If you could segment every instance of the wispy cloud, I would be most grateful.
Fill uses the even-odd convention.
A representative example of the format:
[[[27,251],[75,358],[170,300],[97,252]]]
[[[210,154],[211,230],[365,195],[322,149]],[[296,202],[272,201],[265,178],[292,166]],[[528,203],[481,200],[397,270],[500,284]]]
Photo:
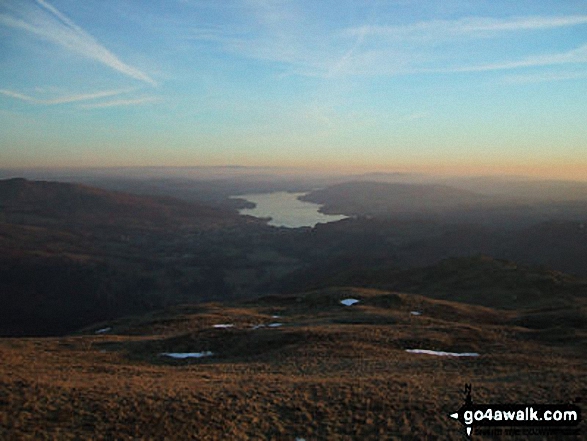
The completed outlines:
[[[547,17],[538,16],[499,19],[480,17],[468,17],[455,20],[435,20],[415,23],[410,25],[396,26],[366,25],[344,29],[343,34],[385,37],[396,39],[411,39],[420,40],[468,36],[481,37],[506,32],[537,30],[542,30],[587,24],[587,15],[573,15],[569,16]]]
[[[557,81],[563,81],[587,78],[587,70],[582,72],[550,72],[526,74],[504,76],[501,81],[507,84],[526,84]]]
[[[447,73],[491,71],[586,62],[583,46],[561,53],[521,56],[517,59],[504,59],[513,42],[504,43],[505,39],[525,35],[527,39],[532,36],[531,32],[545,32],[560,29],[587,25],[587,15],[534,16],[498,18],[484,17],[467,17],[451,20],[432,20],[403,25],[377,25],[366,23],[360,26],[332,29],[317,26],[311,17],[301,15],[303,11],[294,9],[295,3],[263,0],[247,0],[252,12],[249,18],[249,32],[233,32],[229,29],[206,27],[192,30],[190,38],[206,42],[228,52],[256,60],[274,63],[283,69],[282,76],[295,75],[329,78],[335,77],[381,75],[388,76],[415,73]],[[480,38],[502,38],[500,43],[505,45],[503,50],[489,50],[485,53],[473,44]],[[468,59],[467,64],[457,65],[465,59],[461,56],[468,44],[478,61],[477,65]],[[382,22],[385,18],[377,15],[377,21]],[[442,51],[438,50],[439,43],[444,44]],[[374,21],[366,18],[365,22]]]
[[[566,52],[527,57],[520,60],[474,66],[468,66],[444,69],[439,71],[446,72],[476,72],[502,70],[508,70],[527,67],[550,66],[555,65],[568,64],[587,63],[587,44]]]
[[[438,65],[434,59],[435,51],[431,48],[438,42],[457,39],[465,41],[477,38],[499,37],[503,34],[517,32],[546,30],[587,24],[587,15],[571,15],[550,17],[535,16],[500,19],[477,17],[470,17],[454,20],[435,20],[400,26],[362,26],[345,29],[340,35],[355,36],[370,42],[373,49],[366,50],[356,54],[354,63],[348,61],[348,72],[352,74],[362,74],[370,72],[377,74],[437,73],[481,72],[587,62],[587,46],[583,46],[564,52],[529,56],[521,59],[453,67],[445,66],[451,62],[450,58],[443,60],[444,67]],[[427,67],[426,64],[437,64],[433,67]],[[374,60],[394,60],[378,62]]]
[[[114,96],[130,92],[135,89],[107,90],[93,93],[62,96],[50,99],[41,99],[17,92],[5,89],[0,89],[0,94],[13,98],[36,104],[45,105],[52,105],[68,103],[91,100]]]
[[[149,103],[153,103],[159,101],[159,99],[155,97],[141,97],[143,98],[131,99],[124,99],[107,101],[93,104],[86,104],[79,106],[86,109],[101,108],[141,105]]]
[[[156,85],[155,81],[148,75],[137,68],[126,64],[89,34],[56,8],[44,0],[37,0],[34,7],[30,8],[24,7],[12,8],[12,14],[0,13],[0,24],[25,31],[45,40],[50,41],[67,50],[100,63],[125,75],[152,85]]]
[[[352,45],[333,65],[329,70],[328,76],[333,76],[345,70],[348,64],[352,59],[355,54],[359,51],[364,41],[367,32],[359,32],[356,36],[356,41]]]

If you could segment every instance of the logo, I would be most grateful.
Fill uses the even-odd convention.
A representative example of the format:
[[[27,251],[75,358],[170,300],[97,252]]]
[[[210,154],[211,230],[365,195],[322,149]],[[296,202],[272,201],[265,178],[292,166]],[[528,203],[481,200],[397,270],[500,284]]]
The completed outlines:
[[[578,429],[574,428],[581,422],[581,409],[575,404],[570,403],[552,404],[475,404],[472,399],[472,384],[465,384],[464,393],[465,397],[464,404],[455,412],[449,416],[462,423],[466,429],[467,436],[471,437],[474,429],[486,427],[494,429],[486,434],[510,435],[539,435],[562,434],[578,434]],[[503,430],[497,428],[506,426],[510,429]]]

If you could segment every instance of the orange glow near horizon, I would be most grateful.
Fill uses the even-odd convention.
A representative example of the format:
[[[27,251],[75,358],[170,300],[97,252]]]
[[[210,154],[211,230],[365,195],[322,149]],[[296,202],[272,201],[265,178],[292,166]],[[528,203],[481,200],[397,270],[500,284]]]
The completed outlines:
[[[21,170],[77,170],[81,171],[89,169],[97,170],[101,169],[132,168],[162,168],[219,167],[233,167],[268,168],[286,175],[293,175],[307,173],[315,174],[324,173],[329,175],[346,174],[385,173],[414,173],[435,176],[475,177],[473,176],[522,177],[549,180],[566,180],[587,182],[587,162],[577,162],[573,163],[555,162],[544,164],[530,164],[526,165],[516,164],[484,164],[424,163],[389,163],[371,164],[367,163],[353,164],[341,162],[337,164],[332,161],[317,161],[310,163],[303,161],[292,161],[287,163],[270,161],[257,163],[250,161],[244,162],[225,163],[213,161],[206,162],[188,161],[179,162],[171,161],[164,163],[154,164],[149,162],[139,163],[129,161],[125,163],[112,163],[77,161],[67,165],[50,163],[45,165],[20,163],[4,169]]]

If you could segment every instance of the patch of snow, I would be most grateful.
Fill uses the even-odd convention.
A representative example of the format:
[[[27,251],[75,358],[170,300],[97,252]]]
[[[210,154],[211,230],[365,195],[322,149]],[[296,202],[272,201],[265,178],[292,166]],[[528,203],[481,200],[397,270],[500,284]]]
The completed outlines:
[[[294,440],[297,441],[306,441],[305,438],[300,438],[298,437]]]
[[[264,324],[260,324],[258,325],[253,325],[252,328],[253,330],[258,329],[266,326]]]
[[[273,328],[276,327],[280,327],[284,324],[280,323],[270,323],[270,324],[266,326],[271,327]]]
[[[359,302],[359,300],[350,298],[348,299],[344,299],[340,301],[340,303],[346,306],[350,306],[354,304]]]
[[[101,334],[106,333],[110,331],[111,331],[112,328],[111,327],[107,327],[105,328],[100,329],[96,331],[95,330],[95,334]]]
[[[411,311],[410,314],[416,316],[420,316],[421,314],[421,312],[417,311]]]
[[[272,318],[280,318],[280,316],[278,315],[272,315]]]
[[[161,353],[160,355],[178,359],[193,358],[199,358],[211,356],[213,355],[213,353],[209,351],[203,351],[205,352],[185,353]]]
[[[230,328],[234,326],[233,324],[217,324],[212,326],[215,328],[218,328],[223,329]]]
[[[410,353],[419,354],[423,354],[440,356],[461,357],[476,357],[480,355],[474,352],[468,353],[461,353],[447,352],[430,350],[422,349],[406,349],[406,352]]]

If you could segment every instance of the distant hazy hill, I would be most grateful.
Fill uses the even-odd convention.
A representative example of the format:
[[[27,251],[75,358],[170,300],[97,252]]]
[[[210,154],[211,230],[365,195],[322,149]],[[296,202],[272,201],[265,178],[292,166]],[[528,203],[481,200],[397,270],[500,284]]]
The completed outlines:
[[[406,213],[429,212],[437,209],[450,208],[486,202],[488,197],[468,191],[441,185],[373,182],[350,182],[330,186],[324,189],[312,191],[301,199],[325,205],[322,210],[326,213],[332,213],[352,215],[375,215],[387,213]]]
[[[582,188],[581,183],[555,186],[540,182],[526,183],[522,191],[516,186],[497,186],[487,185],[487,192],[483,194],[481,185],[467,189],[463,187],[463,182],[454,180],[455,187],[430,183],[424,184],[372,182],[349,182],[330,186],[323,189],[312,191],[301,199],[308,201],[323,204],[321,211],[332,214],[412,219],[417,218],[452,223],[465,223],[483,225],[493,227],[517,228],[530,226],[542,222],[558,222],[562,221],[585,222],[587,218],[587,199],[579,197]],[[542,189],[545,193],[540,197]],[[512,193],[507,192],[511,187]]]
[[[517,180],[505,178],[493,177],[454,177],[445,179],[444,183],[452,187],[464,189],[486,195],[497,195],[506,196],[522,200],[545,201],[587,201],[587,182],[552,180],[518,179]]]
[[[187,227],[210,228],[243,221],[243,218],[231,212],[196,203],[190,203],[167,197],[159,197],[141,196],[103,190],[79,184],[39,181],[30,181],[19,178],[0,181],[0,221],[22,224],[39,224],[61,222],[68,224],[82,224],[88,226],[94,226],[102,224],[141,227],[162,227],[173,226],[177,228]]]

